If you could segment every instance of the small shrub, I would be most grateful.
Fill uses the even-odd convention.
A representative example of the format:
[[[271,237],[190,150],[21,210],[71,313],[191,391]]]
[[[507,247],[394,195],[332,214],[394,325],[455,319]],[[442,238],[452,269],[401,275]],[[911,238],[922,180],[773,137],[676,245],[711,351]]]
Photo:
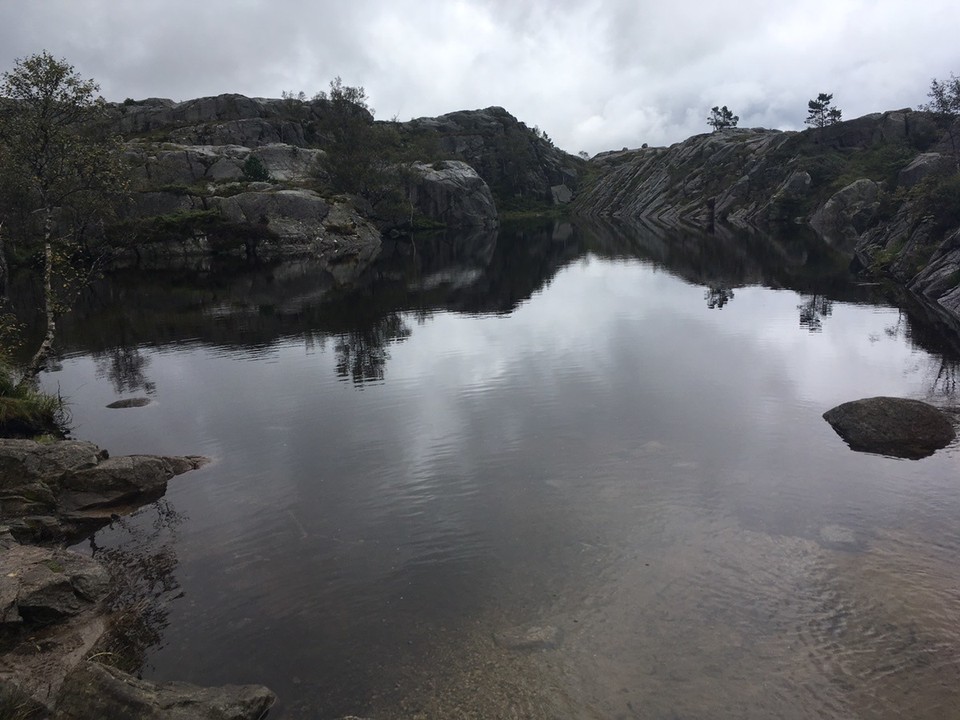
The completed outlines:
[[[14,378],[14,373],[9,367],[0,365],[0,437],[32,437],[48,434],[62,437],[66,419],[64,405],[60,398],[40,392],[26,386],[18,385]]]
[[[247,157],[242,167],[243,176],[247,181],[263,182],[267,182],[271,180],[270,174],[260,158],[250,153]]]

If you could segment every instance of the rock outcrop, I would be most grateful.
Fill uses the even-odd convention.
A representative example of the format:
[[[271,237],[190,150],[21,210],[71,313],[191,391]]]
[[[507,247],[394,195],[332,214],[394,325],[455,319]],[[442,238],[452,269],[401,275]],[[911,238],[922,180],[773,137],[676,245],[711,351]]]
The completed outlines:
[[[90,442],[65,441],[48,444],[30,440],[0,439],[0,519],[18,540],[44,541],[68,539],[108,523],[113,516],[127,514],[138,506],[162,497],[170,478],[201,466],[208,461],[200,457],[125,456],[110,458],[106,452]]]
[[[853,450],[912,459],[927,457],[956,439],[956,433],[950,420],[938,409],[924,402],[909,399],[886,397],[875,397],[844,403],[830,410],[822,415]]]
[[[262,178],[247,178],[248,171],[245,167],[252,157],[260,164],[272,180],[301,182],[310,179],[316,172],[318,160],[323,154],[322,150],[281,143],[268,144],[254,149],[234,144],[212,145],[191,145],[134,141],[126,145],[126,157],[131,169],[131,179],[134,190],[144,191],[171,187],[187,190],[194,186]]]
[[[25,717],[45,717],[59,693],[64,677],[97,643],[108,629],[102,601],[108,594],[110,578],[107,570],[95,560],[64,549],[19,545],[5,527],[0,527],[0,648],[0,693],[17,698],[17,703],[35,713]]]
[[[343,267],[362,268],[379,252],[379,231],[364,202],[348,196],[320,196],[305,187],[317,186],[325,146],[331,140],[317,129],[329,123],[329,101],[249,98],[238,95],[222,95],[179,103],[161,99],[130,101],[112,107],[115,128],[127,139],[126,154],[133,171],[133,196],[125,211],[123,224],[106,238],[118,261],[150,264],[216,254],[232,254],[261,259],[318,258],[344,274]],[[571,201],[585,162],[556,149],[546,135],[526,126],[500,107],[390,124],[408,148],[419,148],[432,163],[412,162],[413,178],[407,185],[414,226],[422,220],[449,228],[494,228],[498,223],[496,196],[515,209]]]
[[[75,616],[92,607],[107,594],[109,580],[108,573],[101,565],[91,559],[67,550],[12,544],[6,546],[0,558],[0,631],[25,624],[48,623]]]
[[[115,130],[124,137],[145,136],[155,141],[168,141],[191,145],[240,145],[253,148],[277,142],[304,147],[311,140],[312,128],[327,110],[327,104],[321,100],[305,102],[276,99],[251,98],[236,94],[223,94],[213,97],[205,97],[179,102],[158,98],[151,98],[139,101],[129,100],[111,107]]]
[[[522,206],[529,203],[562,204],[570,201],[578,188],[586,166],[585,161],[560,150],[542,133],[527,126],[501,107],[490,107],[485,109],[450,113],[434,118],[419,118],[400,124],[401,132],[433,143],[441,156],[464,161],[473,167],[490,187],[501,209]]]
[[[471,166],[464,162],[456,161],[440,161],[432,164],[415,163],[410,166],[412,176],[407,188],[407,196],[414,209],[424,216],[442,224],[448,228],[494,228],[499,224],[497,209],[490,188]]]
[[[198,457],[128,456],[113,458],[92,443],[71,441],[43,444],[28,440],[0,439],[0,522],[0,598],[0,714],[13,705],[19,709],[14,717],[47,717],[59,720],[149,718],[174,718],[208,720],[256,720],[263,717],[276,698],[263,686],[227,686],[209,689],[181,683],[154,684],[86,659],[111,653],[95,653],[111,635],[110,612],[115,609],[110,571],[96,559],[62,548],[20,544],[20,540],[62,540],[95,530],[101,524],[163,495],[169,477],[197,468],[206,461]]]
[[[725,222],[738,227],[756,227],[782,235],[785,225],[808,225],[827,243],[857,259],[856,267],[871,274],[886,274],[960,319],[960,207],[955,161],[944,129],[937,124],[937,118],[926,112],[903,110],[871,115],[799,133],[759,129],[731,129],[693,137],[667,148],[646,148],[603,153],[591,160],[595,178],[580,190],[573,203],[577,215],[619,218],[671,226],[684,224],[707,228]]]
[[[315,160],[329,140],[319,129],[329,122],[330,105],[328,100],[267,99],[226,94],[176,103],[165,99],[130,100],[111,106],[114,128],[130,142],[129,151],[141,188],[156,189],[162,186],[238,180],[243,177],[242,164],[250,154],[262,162],[274,180],[298,182],[313,175]],[[556,148],[544,132],[526,126],[501,107],[492,107],[481,110],[460,111],[434,118],[420,118],[403,123],[386,123],[398,130],[402,138],[423,140],[427,160],[441,158],[468,162],[487,183],[500,204],[568,203],[573,197],[585,168],[585,162]]]
[[[262,717],[276,699],[272,692],[261,686],[228,686],[209,689],[183,683],[150,684],[121,671],[85,659],[111,631],[104,603],[110,584],[109,571],[96,560],[65,549],[18,545],[5,530],[0,536],[0,639],[4,652],[0,654],[0,694],[17,699],[17,705],[33,714],[14,717],[53,717],[59,720],[149,718],[168,718],[256,720]]]
[[[739,224],[751,224],[763,217],[771,199],[793,173],[773,166],[769,159],[790,140],[791,134],[769,130],[744,130],[735,129],[704,135],[699,135],[667,148],[648,148],[601,153],[589,162],[598,170],[595,181],[583,188],[575,201],[575,211],[582,215],[650,221],[667,225],[682,223],[708,224],[711,213]]]
[[[869,179],[861,178],[846,186],[830,197],[825,204],[816,210],[810,219],[810,225],[831,245],[846,246],[852,251],[854,245],[864,231],[872,225],[879,207],[881,189],[879,183]]]
[[[283,189],[263,183],[255,183],[235,194],[197,196],[166,191],[140,193],[135,198],[130,220],[115,233],[109,248],[117,262],[154,264],[175,258],[201,257],[215,254],[262,259],[319,259],[327,267],[363,269],[380,252],[381,233],[373,223],[358,212],[354,203],[345,198],[325,198],[313,191],[304,189]]]

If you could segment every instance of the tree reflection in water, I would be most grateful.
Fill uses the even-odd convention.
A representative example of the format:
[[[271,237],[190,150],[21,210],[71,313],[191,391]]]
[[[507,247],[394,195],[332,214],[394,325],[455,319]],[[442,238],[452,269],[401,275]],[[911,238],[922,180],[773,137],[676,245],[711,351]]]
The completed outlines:
[[[734,298],[734,294],[733,290],[725,286],[709,286],[705,292],[704,296],[707,301],[707,305],[709,309],[721,309]]]
[[[811,332],[821,332],[824,318],[832,315],[833,301],[822,295],[812,295],[805,299],[804,302],[798,305],[800,326],[806,328]]]
[[[927,359],[926,373],[929,378],[930,395],[954,396],[957,391],[958,377],[960,377],[960,361],[955,353],[937,352],[931,352]],[[917,342],[917,331],[920,326],[910,323],[909,316],[901,309],[898,314],[897,321],[884,329],[885,335],[892,340],[903,336],[915,344],[923,345]]]
[[[353,330],[339,336],[335,344],[337,378],[346,381],[349,377],[355,385],[362,385],[367,382],[376,382],[383,381],[385,376],[385,366],[390,357],[387,347],[389,343],[402,341],[410,336],[412,332],[401,313],[391,313],[379,319],[371,326]]]
[[[138,346],[116,346],[104,352],[92,353],[97,369],[97,377],[107,379],[118,394],[131,393],[141,390],[149,394],[154,394],[156,385],[146,376],[146,369],[149,364],[149,359],[142,354]]]
[[[112,665],[133,674],[142,670],[148,650],[160,643],[168,623],[167,604],[183,595],[174,573],[179,562],[175,550],[177,531],[184,518],[167,500],[162,499],[131,516],[113,521],[109,546],[100,546],[93,536],[89,542],[93,557],[107,568],[111,576],[112,588],[106,602],[110,615],[110,630],[92,651],[99,662]],[[146,521],[151,512],[156,515],[150,523]]]

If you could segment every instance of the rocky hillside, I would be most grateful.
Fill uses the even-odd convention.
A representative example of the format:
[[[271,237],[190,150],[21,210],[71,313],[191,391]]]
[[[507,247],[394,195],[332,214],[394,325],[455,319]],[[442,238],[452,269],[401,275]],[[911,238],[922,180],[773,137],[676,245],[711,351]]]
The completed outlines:
[[[545,204],[565,204],[571,200],[580,183],[586,164],[581,158],[570,155],[555,147],[545,134],[529,128],[501,107],[490,107],[482,110],[453,112],[436,118],[420,118],[401,124],[402,132],[408,136],[428,140],[441,156],[459,159],[473,167],[490,186],[500,206],[506,209],[525,209],[532,205]]]
[[[534,203],[563,204],[571,199],[586,165],[584,161],[555,147],[546,134],[530,128],[502,108],[491,107],[480,110],[454,112],[435,118],[419,118],[404,123],[380,122],[376,124],[396,128],[405,143],[418,145],[425,156],[417,159],[424,161],[461,160],[472,166],[491,188],[499,205],[522,207]],[[322,129],[331,112],[328,101],[249,98],[241,95],[226,94],[177,103],[164,99],[129,100],[114,107],[115,127],[124,138],[190,147],[229,146],[256,148],[281,145],[322,151],[327,143]],[[212,174],[218,180],[217,172],[227,169],[223,166]],[[237,173],[228,171],[236,179]]]
[[[165,262],[174,257],[226,254],[263,258],[310,257],[323,259],[334,274],[349,274],[365,267],[379,252],[381,231],[391,227],[494,228],[501,210],[540,208],[570,201],[586,163],[555,148],[546,135],[528,127],[501,108],[452,113],[438,118],[422,118],[405,123],[376,123],[366,110],[356,106],[355,119],[377,132],[391,154],[403,158],[380,172],[394,172],[401,192],[391,201],[389,222],[368,198],[346,194],[324,170],[324,159],[332,149],[330,100],[251,99],[240,95],[222,95],[176,103],[164,99],[130,100],[111,107],[112,126],[125,140],[127,157],[132,169],[132,196],[121,221],[108,235],[108,245],[118,259],[142,263]]]
[[[855,266],[864,272],[889,275],[912,290],[935,301],[956,317],[960,314],[960,180],[945,132],[929,113],[905,110],[870,115],[820,129],[792,132],[758,129],[736,129],[696,136],[667,148],[647,148],[600,154],[591,161],[589,177],[573,204],[578,215],[648,221],[668,225],[688,224],[707,227],[715,223],[757,227],[782,234],[787,226],[808,225],[827,243],[854,258]]]

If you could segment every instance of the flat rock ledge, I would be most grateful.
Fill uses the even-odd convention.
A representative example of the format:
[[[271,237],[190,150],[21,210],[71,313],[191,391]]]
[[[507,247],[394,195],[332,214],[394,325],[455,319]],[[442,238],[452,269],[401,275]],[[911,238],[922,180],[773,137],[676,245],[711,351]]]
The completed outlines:
[[[951,422],[944,413],[932,405],[916,400],[881,396],[844,403],[824,413],[823,417],[853,450],[910,459],[920,459],[931,455],[956,439],[956,432]]]
[[[71,441],[40,443],[30,440],[0,439],[0,522],[5,524],[16,539],[22,542],[54,542],[74,539],[99,528],[118,516],[128,514],[142,505],[163,497],[170,478],[206,464],[210,460],[197,456],[173,457],[145,455],[110,457],[106,451],[89,442]]]

